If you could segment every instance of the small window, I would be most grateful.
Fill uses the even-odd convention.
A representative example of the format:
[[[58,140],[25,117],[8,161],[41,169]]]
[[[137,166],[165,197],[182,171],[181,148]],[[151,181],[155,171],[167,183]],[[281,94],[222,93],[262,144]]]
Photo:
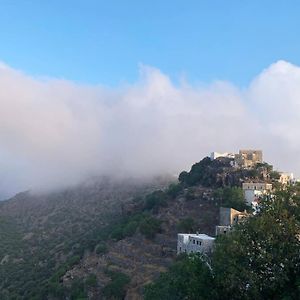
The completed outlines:
[[[193,240],[193,244],[195,244],[195,240]]]

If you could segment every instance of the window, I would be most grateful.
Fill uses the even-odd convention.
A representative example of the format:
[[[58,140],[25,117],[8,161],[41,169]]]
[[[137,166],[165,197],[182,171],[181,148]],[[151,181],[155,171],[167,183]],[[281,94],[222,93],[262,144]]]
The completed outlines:
[[[195,238],[193,241],[193,244],[195,244]]]

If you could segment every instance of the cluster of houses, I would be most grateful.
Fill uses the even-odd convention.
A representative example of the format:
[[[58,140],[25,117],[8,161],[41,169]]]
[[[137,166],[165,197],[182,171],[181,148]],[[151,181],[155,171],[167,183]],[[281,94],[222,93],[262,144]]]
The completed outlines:
[[[215,238],[209,235],[196,233],[194,234],[179,233],[177,241],[177,254],[184,253],[188,254],[198,252],[207,254],[212,251]],[[238,154],[212,152],[210,158],[213,160],[222,157],[232,158],[232,167],[243,168],[252,168],[259,163],[263,163],[263,156],[261,150],[240,150]],[[272,191],[272,184],[263,181],[261,182],[244,182],[242,185],[245,203],[253,208],[253,214],[255,214],[259,208],[259,203],[262,196],[268,194]],[[246,211],[242,212],[231,208],[220,207],[220,212],[219,223],[216,227],[215,235],[225,234],[233,230],[235,225],[241,222],[250,215]],[[284,185],[294,183],[295,181],[292,173],[279,173],[280,176],[277,181]]]

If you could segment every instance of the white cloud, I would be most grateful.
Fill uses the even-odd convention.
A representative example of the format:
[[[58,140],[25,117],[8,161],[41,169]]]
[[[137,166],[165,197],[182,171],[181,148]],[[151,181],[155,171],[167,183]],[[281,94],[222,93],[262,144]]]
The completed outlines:
[[[152,175],[164,172],[178,172],[213,151],[236,151],[240,148],[260,148],[264,150],[267,160],[279,167],[300,173],[300,164],[297,160],[297,154],[300,149],[300,141],[297,137],[300,126],[300,68],[284,61],[278,61],[256,77],[247,89],[242,91],[228,82],[216,82],[206,86],[190,86],[186,82],[178,86],[174,85],[168,77],[155,68],[141,66],[141,78],[136,84],[112,90],[97,86],[82,86],[68,81],[33,78],[1,63],[0,68],[0,187],[4,193],[30,188],[49,188],[78,182],[88,175],[112,173],[122,175],[135,175],[139,176]]]

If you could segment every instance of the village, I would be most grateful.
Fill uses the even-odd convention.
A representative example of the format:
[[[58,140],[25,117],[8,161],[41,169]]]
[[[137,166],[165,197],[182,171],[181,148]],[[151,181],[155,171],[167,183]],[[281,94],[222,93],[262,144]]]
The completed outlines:
[[[177,240],[177,255],[184,253],[188,254],[195,253],[210,254],[213,250],[214,243],[217,236],[227,234],[234,229],[234,227],[242,222],[252,214],[256,214],[260,208],[260,203],[263,197],[267,196],[271,196],[274,188],[273,184],[269,182],[268,177],[261,180],[247,180],[241,183],[245,204],[249,207],[249,211],[239,211],[231,207],[220,207],[219,212],[219,223],[215,228],[215,236],[210,236],[203,233],[178,233]],[[230,153],[224,153],[212,152],[210,156],[211,161],[226,158],[231,159],[231,166],[235,169],[252,169],[258,165],[263,163],[263,154],[261,150],[239,150],[238,154]],[[295,184],[298,180],[294,178],[293,173],[280,172],[276,172],[277,175],[275,184],[278,184],[284,187]]]

